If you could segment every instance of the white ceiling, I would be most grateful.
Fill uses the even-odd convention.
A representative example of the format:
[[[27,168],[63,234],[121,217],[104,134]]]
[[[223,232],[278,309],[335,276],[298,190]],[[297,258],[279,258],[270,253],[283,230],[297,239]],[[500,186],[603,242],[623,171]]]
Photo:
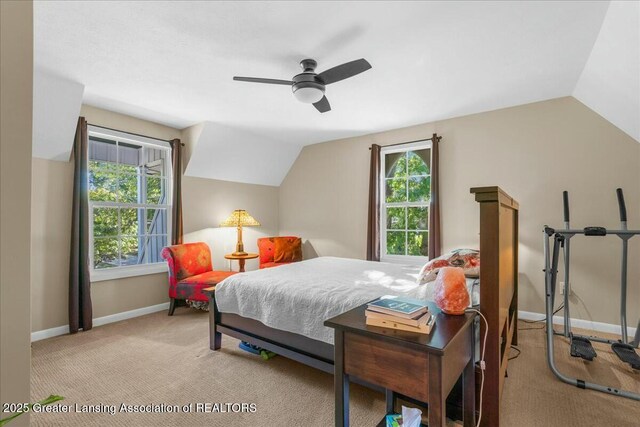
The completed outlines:
[[[607,119],[638,141],[640,141],[640,2],[634,1],[612,2],[608,10],[599,35],[573,94],[576,98]]]
[[[244,182],[266,183],[253,164],[277,162],[278,150],[264,156],[260,144],[283,148],[287,152],[298,152],[303,145],[533,102],[572,94],[587,62],[607,12],[608,2],[150,2],[35,2],[35,66],[84,85],[84,103],[180,128],[208,121],[212,131],[198,141],[192,159],[203,157],[202,166],[189,165],[186,174],[214,178],[206,160],[221,155],[225,143],[243,146],[245,163],[241,162],[233,169],[244,175]],[[333,110],[321,115],[311,106],[297,102],[286,86],[252,84],[232,81],[234,75],[288,79],[299,72],[298,61],[308,56],[317,60],[319,71],[354,59],[365,58],[374,66],[370,71],[326,88]],[[267,177],[266,181],[277,185],[288,169]]]
[[[39,70],[34,74],[33,101],[34,106],[33,115],[33,142],[32,153],[34,157],[64,161],[69,161],[73,144],[73,139],[82,103],[84,86],[79,83]]]

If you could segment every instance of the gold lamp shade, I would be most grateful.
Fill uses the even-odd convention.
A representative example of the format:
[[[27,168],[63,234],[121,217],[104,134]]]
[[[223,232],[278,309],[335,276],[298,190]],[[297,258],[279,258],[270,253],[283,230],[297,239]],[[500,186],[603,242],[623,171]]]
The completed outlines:
[[[247,254],[244,250],[242,239],[242,226],[258,226],[262,225],[245,210],[241,209],[238,209],[233,211],[227,219],[219,225],[223,227],[237,227],[237,240],[236,251],[232,254],[238,256],[247,255]]]

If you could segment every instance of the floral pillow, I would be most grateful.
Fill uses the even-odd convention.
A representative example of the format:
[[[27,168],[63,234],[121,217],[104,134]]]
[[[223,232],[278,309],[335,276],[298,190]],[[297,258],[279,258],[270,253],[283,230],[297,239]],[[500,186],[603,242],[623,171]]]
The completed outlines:
[[[437,274],[440,269],[444,267],[458,267],[463,268],[466,277],[479,277],[480,261],[480,252],[472,249],[457,249],[439,257],[431,260],[423,266],[418,276],[417,284],[425,284],[436,279]]]

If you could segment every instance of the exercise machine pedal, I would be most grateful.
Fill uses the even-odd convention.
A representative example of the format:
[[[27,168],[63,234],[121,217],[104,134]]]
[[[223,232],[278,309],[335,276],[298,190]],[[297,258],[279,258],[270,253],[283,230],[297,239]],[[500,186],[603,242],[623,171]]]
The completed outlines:
[[[613,343],[611,346],[612,349],[620,359],[622,362],[630,364],[633,369],[640,370],[640,356],[636,352],[633,346],[621,342]]]
[[[571,341],[570,354],[574,357],[579,357],[585,360],[592,361],[594,357],[598,357],[597,356],[596,352],[591,343],[591,341],[586,338],[582,337],[578,337],[571,335]]]

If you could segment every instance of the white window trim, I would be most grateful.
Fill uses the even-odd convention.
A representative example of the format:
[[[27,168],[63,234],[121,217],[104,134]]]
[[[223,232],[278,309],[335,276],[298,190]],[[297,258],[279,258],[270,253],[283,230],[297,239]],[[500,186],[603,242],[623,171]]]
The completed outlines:
[[[165,262],[114,267],[103,269],[94,269],[93,254],[94,241],[93,228],[93,206],[102,207],[112,203],[106,202],[93,202],[89,199],[89,256],[90,268],[89,270],[91,282],[98,282],[138,276],[168,272],[168,268]],[[88,125],[88,135],[143,146],[157,148],[170,149],[171,145],[166,141],[140,136],[130,134],[119,131]],[[167,214],[167,237],[170,238],[172,231],[172,206],[170,202],[172,199],[172,185],[173,179],[171,162],[167,161],[165,165],[166,189],[166,195],[168,203],[161,205],[153,205],[159,208],[166,208]],[[148,207],[145,203],[139,207]],[[87,189],[89,177],[87,173]],[[118,203],[113,203],[114,206],[118,206]],[[130,204],[133,209],[135,204]],[[170,151],[168,158],[170,160]]]
[[[168,268],[165,262],[149,264],[115,267],[106,269],[96,270],[92,268],[90,274],[92,283],[97,282],[119,279],[123,278],[140,276],[161,273],[168,273]]]
[[[167,141],[150,138],[149,137],[139,136],[115,130],[89,125],[88,130],[89,135],[92,136],[103,137],[107,139],[114,139],[122,142],[131,143],[137,145],[144,145],[154,147],[160,147],[170,149],[171,145]]]
[[[432,149],[432,144],[430,140],[422,140],[398,146],[381,147],[380,172],[379,193],[380,207],[380,225],[379,229],[380,241],[380,261],[385,262],[415,265],[422,265],[429,261],[429,258],[425,256],[403,255],[388,255],[386,245],[387,222],[386,207],[398,206],[402,207],[414,205],[423,207],[424,203],[407,202],[399,203],[385,203],[385,197],[386,185],[385,181],[386,177],[384,173],[386,169],[385,158],[386,154],[411,151],[422,149]]]

